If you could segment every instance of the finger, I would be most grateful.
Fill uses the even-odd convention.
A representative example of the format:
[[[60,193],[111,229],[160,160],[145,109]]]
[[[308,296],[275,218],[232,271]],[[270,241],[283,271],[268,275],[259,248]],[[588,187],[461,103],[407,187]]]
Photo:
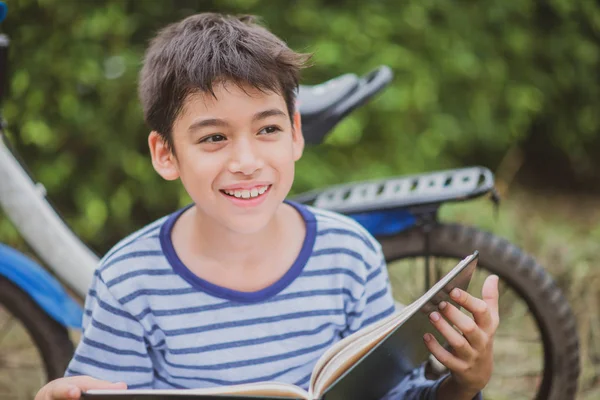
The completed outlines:
[[[472,347],[478,350],[484,349],[487,345],[487,336],[472,318],[462,312],[452,304],[445,302],[439,304],[442,315],[446,317],[451,324],[452,324],[461,332]]]
[[[428,349],[435,357],[442,364],[451,371],[456,371],[464,368],[465,364],[464,362],[444,348],[436,339],[432,334],[428,333],[424,335],[424,339],[425,345]]]
[[[467,292],[458,288],[454,288],[450,294],[451,298],[459,305],[471,313],[477,325],[487,333],[493,333],[495,330],[493,317],[492,319],[491,311],[486,302],[471,295]]]
[[[473,359],[474,351],[467,339],[458,332],[437,312],[430,313],[430,321],[446,340],[460,359],[467,361]]]
[[[80,399],[82,392],[92,389],[111,389],[113,390],[126,389],[127,385],[123,382],[114,383],[100,380],[87,376],[74,376],[67,378],[62,378],[55,381],[51,384],[48,391],[49,399],[56,400],[69,400]]]
[[[66,400],[79,399],[81,394],[80,389],[76,386],[72,384],[64,383],[58,383],[51,385],[48,391],[49,396],[43,397],[48,399],[57,400]]]
[[[499,279],[497,275],[490,275],[485,279],[482,289],[482,296],[483,300],[491,311],[492,317],[497,323],[499,319],[498,303],[499,305],[499,292],[498,287]]]
[[[101,380],[87,376],[77,376],[70,382],[77,386],[81,391],[85,391],[93,389],[108,389],[113,390],[126,389],[127,385],[123,382],[117,382],[115,383],[107,381]]]

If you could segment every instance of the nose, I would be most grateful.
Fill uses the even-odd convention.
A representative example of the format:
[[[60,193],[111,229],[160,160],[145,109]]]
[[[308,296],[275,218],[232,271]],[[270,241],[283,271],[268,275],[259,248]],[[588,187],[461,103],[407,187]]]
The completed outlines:
[[[250,140],[245,138],[234,141],[229,164],[229,170],[233,173],[241,173],[245,175],[252,175],[263,167],[264,163],[255,144]]]

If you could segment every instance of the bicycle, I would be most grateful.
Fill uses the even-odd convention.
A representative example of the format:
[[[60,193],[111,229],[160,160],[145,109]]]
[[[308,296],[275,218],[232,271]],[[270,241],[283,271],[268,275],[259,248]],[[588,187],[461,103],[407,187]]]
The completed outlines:
[[[501,303],[501,321],[510,321],[509,312],[520,317],[518,322],[539,330],[539,336],[517,346],[498,333],[496,341],[496,370],[502,371],[502,367],[515,365],[528,360],[513,360],[515,348],[528,359],[532,353],[538,355],[539,369],[521,379],[495,374],[485,392],[486,398],[494,398],[495,394],[510,383],[518,386],[512,398],[563,400],[575,398],[579,370],[578,338],[573,313],[561,292],[547,272],[532,258],[507,241],[469,226],[439,221],[438,212],[442,204],[489,195],[496,202],[493,173],[484,167],[472,167],[425,174],[346,184],[313,191],[298,196],[293,200],[346,214],[358,221],[381,242],[388,265],[393,291],[404,294],[396,299],[408,303],[433,283],[442,272],[476,249],[480,252],[480,270],[473,279],[473,292],[477,291],[488,273],[498,274],[502,282]],[[43,268],[19,252],[0,243],[0,348],[3,342],[2,310],[23,326],[20,331],[30,334],[41,359],[36,369],[40,382],[61,377],[73,353],[69,330],[79,328],[82,309],[65,289],[66,285],[81,300],[87,291],[99,258],[67,227],[48,202],[42,185],[34,183],[6,141],[2,125],[0,147],[0,205],[27,242],[49,269],[55,273],[64,285]],[[297,95],[307,144],[319,144],[337,123],[386,87],[392,79],[392,71],[383,66],[362,77],[347,74],[316,86],[301,86]],[[4,35],[0,39],[0,77],[5,78],[8,39]],[[444,372],[433,359],[427,367],[431,378]],[[13,347],[7,346],[0,355],[10,354]],[[2,373],[2,358],[0,358],[0,377]]]

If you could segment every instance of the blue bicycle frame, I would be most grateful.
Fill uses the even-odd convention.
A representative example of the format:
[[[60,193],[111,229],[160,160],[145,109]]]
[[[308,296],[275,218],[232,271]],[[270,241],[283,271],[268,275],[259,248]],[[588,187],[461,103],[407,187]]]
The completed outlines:
[[[0,274],[20,288],[25,292],[50,316],[65,327],[76,328],[80,327],[82,316],[82,309],[79,304],[72,299],[64,289],[60,282],[56,279],[43,268],[32,260],[16,250],[0,243]]]

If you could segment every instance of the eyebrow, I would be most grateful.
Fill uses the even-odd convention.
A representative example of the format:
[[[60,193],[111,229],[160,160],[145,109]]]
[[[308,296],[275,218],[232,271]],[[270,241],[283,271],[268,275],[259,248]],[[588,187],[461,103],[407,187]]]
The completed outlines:
[[[225,127],[230,125],[225,120],[217,118],[207,118],[209,119],[198,120],[193,122],[187,130],[191,132],[202,128],[209,127]],[[256,113],[252,118],[252,122],[254,122],[262,120],[272,116],[281,116],[285,117],[287,116],[284,112],[277,108],[273,108]]]

